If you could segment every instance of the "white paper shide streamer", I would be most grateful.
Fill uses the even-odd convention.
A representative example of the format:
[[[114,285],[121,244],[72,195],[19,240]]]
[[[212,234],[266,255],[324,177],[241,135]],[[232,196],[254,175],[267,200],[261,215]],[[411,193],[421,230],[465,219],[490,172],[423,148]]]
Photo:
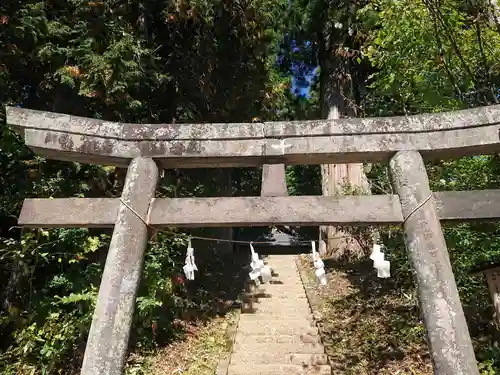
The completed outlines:
[[[312,258],[314,263],[316,277],[317,277],[319,282],[322,286],[327,284],[327,280],[326,275],[324,268],[324,264],[319,254],[316,250],[316,246],[315,241],[311,241],[312,249]]]
[[[194,271],[198,271],[198,269],[195,263],[194,252],[194,250],[191,243],[191,239],[189,239],[188,242],[188,246],[186,256],[185,265],[183,268],[183,270],[187,280],[194,280],[195,278]]]
[[[390,278],[390,262],[384,259],[384,254],[381,250],[381,246],[374,243],[372,252],[370,256],[374,263],[373,265],[376,270],[377,268],[377,276],[380,278]]]
[[[259,276],[261,277],[263,283],[269,282],[271,280],[272,276],[270,267],[264,264],[263,260],[260,259],[258,253],[256,253],[253,247],[252,243],[250,243],[251,257],[251,261],[250,265],[252,270],[249,274],[251,280],[253,280],[257,285],[260,283]]]

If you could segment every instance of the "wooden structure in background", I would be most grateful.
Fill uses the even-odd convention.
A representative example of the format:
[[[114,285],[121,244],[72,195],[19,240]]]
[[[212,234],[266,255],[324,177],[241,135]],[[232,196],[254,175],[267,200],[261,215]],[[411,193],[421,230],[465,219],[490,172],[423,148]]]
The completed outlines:
[[[500,218],[499,190],[431,193],[423,159],[451,158],[500,152],[500,105],[455,112],[404,117],[237,124],[169,124],[165,125],[125,124],[17,108],[7,108],[7,122],[15,127],[26,143],[37,154],[54,159],[129,167],[122,196],[115,199],[104,198],[26,199],[18,223],[27,227],[115,227],[102,279],[81,373],[85,375],[120,375],[123,370],[130,328],[146,245],[148,227],[219,227],[285,225],[348,225],[403,224],[407,249],[416,277],[430,351],[436,375],[479,375],[473,349],[456,286],[440,222]],[[209,168],[255,166],[267,164],[343,164],[388,161],[397,195],[328,197],[290,197],[275,193],[267,194],[265,187],[261,197],[244,197],[161,199],[154,198],[159,168]]]
[[[492,264],[481,265],[471,270],[470,273],[471,275],[476,276],[482,274],[484,275],[487,281],[490,294],[494,309],[494,318],[498,327],[500,327],[500,262],[496,262]]]

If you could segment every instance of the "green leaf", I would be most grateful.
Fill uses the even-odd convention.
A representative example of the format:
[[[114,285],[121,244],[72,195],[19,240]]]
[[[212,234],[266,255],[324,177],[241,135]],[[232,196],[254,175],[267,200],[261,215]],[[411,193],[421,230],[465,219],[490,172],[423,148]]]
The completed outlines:
[[[88,237],[84,246],[84,251],[85,253],[94,252],[99,249],[101,245],[101,241],[99,237],[95,236],[91,237]]]

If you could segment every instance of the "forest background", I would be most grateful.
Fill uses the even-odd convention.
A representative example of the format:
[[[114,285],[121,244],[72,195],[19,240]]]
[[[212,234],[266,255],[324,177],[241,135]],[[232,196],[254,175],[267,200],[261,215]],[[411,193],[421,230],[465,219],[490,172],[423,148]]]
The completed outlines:
[[[116,121],[141,123],[230,122],[318,119],[334,104],[358,117],[406,115],[466,108],[498,103],[500,84],[500,9],[494,0],[144,0],[43,0],[9,0],[0,4],[0,107],[11,105]],[[67,229],[23,231],[15,225],[24,197],[88,197],[119,196],[124,178],[124,169],[52,161],[32,155],[7,124],[3,108],[0,119],[0,374],[75,374],[83,352],[110,237],[110,231]],[[175,341],[186,331],[184,323],[193,317],[210,319],[214,313],[214,295],[220,296],[221,285],[213,285],[214,274],[224,272],[228,260],[208,244],[202,261],[205,272],[189,286],[180,277],[187,237],[181,233],[159,235],[156,242],[150,244],[133,327],[131,352],[143,353]],[[477,264],[496,261],[500,255],[500,225],[489,223],[472,223],[446,228],[446,236],[460,293],[483,374],[500,373],[500,353],[485,279],[468,275]],[[212,196],[222,194],[259,195],[260,173],[257,169],[165,171],[158,193],[163,197]],[[500,188],[500,161],[497,155],[428,164],[433,190],[460,190]],[[424,339],[412,277],[398,228],[385,228],[380,231],[393,266],[392,291],[408,296],[413,327],[399,330],[394,339],[418,343]],[[287,179],[290,195],[321,194],[321,171],[319,166],[288,166]],[[373,165],[366,168],[372,193],[392,192],[385,165]],[[351,262],[365,255],[345,253],[343,259]],[[377,339],[367,334],[366,341]]]

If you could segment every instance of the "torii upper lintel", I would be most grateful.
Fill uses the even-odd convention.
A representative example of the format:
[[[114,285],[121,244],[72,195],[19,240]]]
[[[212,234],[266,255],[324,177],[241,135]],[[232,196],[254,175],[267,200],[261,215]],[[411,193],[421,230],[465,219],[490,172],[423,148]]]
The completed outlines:
[[[136,157],[152,157],[162,168],[198,168],[259,166],[265,164],[317,164],[371,162],[387,161],[398,151],[417,150],[426,158],[451,158],[500,152],[500,104],[459,111],[398,117],[276,122],[236,124],[135,124],[111,122],[56,113],[11,107],[7,107],[7,120],[23,138],[27,146],[40,155],[55,159],[106,165],[126,166]]]

